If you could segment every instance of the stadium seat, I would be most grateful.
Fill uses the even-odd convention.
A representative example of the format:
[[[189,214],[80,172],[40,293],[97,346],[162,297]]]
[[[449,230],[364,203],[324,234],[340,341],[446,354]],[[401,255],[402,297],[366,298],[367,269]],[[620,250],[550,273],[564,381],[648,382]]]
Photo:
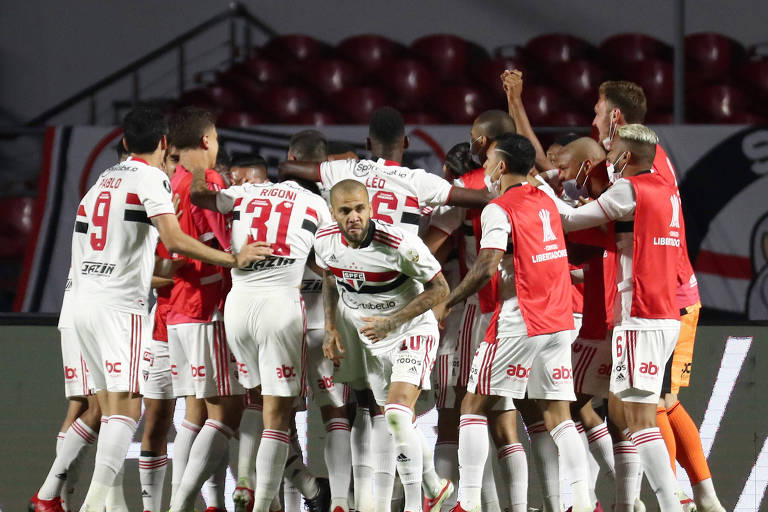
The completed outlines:
[[[324,126],[326,125],[341,124],[338,116],[330,111],[322,109],[310,109],[293,116],[284,119],[284,124],[299,125]]]
[[[379,73],[387,69],[388,63],[402,54],[404,50],[403,46],[381,35],[365,34],[346,38],[337,45],[338,52],[345,58],[351,61],[366,73]]]
[[[272,38],[262,49],[258,51],[259,55],[266,57],[276,62],[284,64],[294,61],[302,61],[315,60],[327,56],[329,49],[327,45],[307,35],[295,34],[289,34],[287,35],[282,35]]]
[[[278,84],[285,83],[287,79],[286,74],[277,62],[261,57],[257,56],[247,60],[233,68],[233,70],[251,77],[259,83],[266,84]]]
[[[314,107],[315,101],[311,93],[305,88],[298,86],[272,86],[259,95],[258,102],[262,109],[271,113],[280,120],[286,119],[301,113]]]
[[[563,105],[564,101],[562,93],[553,87],[549,86],[524,86],[523,91],[523,103],[530,121],[534,126],[541,125],[545,117],[559,110]]]
[[[742,112],[746,111],[748,106],[747,98],[743,91],[731,85],[709,85],[688,91],[687,97],[687,116],[690,121],[698,123],[729,123],[738,113],[739,118],[743,118]]]
[[[486,91],[482,88],[470,86],[451,86],[437,90],[435,97],[435,108],[444,114],[449,122],[457,124],[471,124],[478,115],[484,111],[489,109],[490,105]]]
[[[252,127],[264,123],[265,120],[257,114],[253,112],[241,111],[225,111],[217,116],[217,126],[233,128],[240,127]]]
[[[312,87],[315,87],[326,95],[332,94],[348,87],[356,85],[360,83],[361,78],[360,74],[353,64],[341,59],[323,59],[310,63],[303,76],[304,80]]]
[[[600,66],[592,62],[583,60],[573,60],[575,61],[564,62],[554,66],[551,76],[553,83],[558,85],[566,91],[571,98],[576,101],[578,105],[586,108],[590,108],[594,105],[596,98],[598,89],[604,78],[603,71]]]
[[[411,45],[411,51],[431,65],[435,70],[440,80],[447,84],[463,83],[467,78],[466,74],[468,70],[469,59],[471,51],[468,42],[456,35],[442,34],[434,34],[417,39]]]
[[[635,62],[625,66],[625,75],[626,79],[639,84],[643,89],[645,93],[648,105],[648,110],[668,109],[672,107],[674,102],[674,68],[672,62],[655,59]]]
[[[599,46],[600,56],[603,66],[612,69],[625,64],[638,62],[652,59],[671,60],[672,56],[672,48],[663,42],[648,35],[637,33],[626,33],[612,36],[605,39]]]
[[[532,65],[544,68],[550,65],[573,60],[590,59],[594,51],[593,47],[589,43],[582,39],[570,35],[562,34],[546,34],[531,39],[525,46],[526,55]]]
[[[240,95],[236,90],[229,86],[215,84],[210,86],[191,90],[184,93],[180,98],[180,105],[192,105],[216,111],[229,110],[239,110],[242,106]]]
[[[710,32],[703,32],[685,36],[685,46],[687,81],[690,87],[697,87],[706,82],[722,82],[727,78],[734,64],[742,63],[745,55],[745,51],[742,45],[734,40],[721,34]]]
[[[506,70],[521,69],[524,74],[524,79],[526,86],[536,79],[536,74],[528,69],[525,59],[521,55],[516,56],[498,57],[472,65],[472,82],[485,87],[492,93],[492,100],[496,103],[500,102],[506,109],[506,96],[502,88],[500,76]]]
[[[656,111],[650,111],[646,114],[645,123],[652,125],[657,125],[674,124],[674,116],[673,112],[664,110],[660,110]]]
[[[429,125],[440,124],[440,120],[439,116],[433,113],[420,111],[418,112],[404,112],[403,114],[404,122],[409,125]]]
[[[761,108],[763,112],[768,113],[768,59],[764,58],[759,60],[752,60],[748,62],[739,69],[740,83],[744,84],[745,88],[750,91],[756,100],[755,105]]]
[[[729,117],[721,121],[722,123],[729,124],[748,124],[752,125],[759,124],[764,124],[768,121],[768,117],[749,111],[736,111]]]
[[[393,93],[395,106],[402,110],[408,110],[417,109],[433,91],[437,85],[437,81],[432,70],[418,59],[405,58],[392,61],[380,77]]]
[[[541,126],[566,126],[570,127],[589,126],[592,120],[591,118],[580,112],[572,110],[560,110],[544,115],[541,121]]]
[[[378,108],[386,105],[388,100],[388,94],[384,89],[373,86],[356,86],[338,92],[330,96],[329,100],[333,106],[355,124],[368,124],[371,113]]]
[[[0,197],[0,218],[4,219],[0,226],[0,259],[10,259],[23,258],[25,253],[28,240],[33,228],[35,198],[23,196]]]

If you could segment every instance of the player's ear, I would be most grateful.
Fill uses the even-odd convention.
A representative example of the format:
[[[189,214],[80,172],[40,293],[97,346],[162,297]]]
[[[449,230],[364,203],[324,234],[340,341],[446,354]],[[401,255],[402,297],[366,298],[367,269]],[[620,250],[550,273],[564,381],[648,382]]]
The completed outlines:
[[[370,151],[371,149],[371,141],[370,137],[366,137],[366,150]]]
[[[203,150],[208,150],[210,145],[209,138],[207,134],[203,135],[200,141],[200,148],[205,149]]]
[[[127,145],[126,138],[124,137],[123,136],[121,140],[123,148],[128,152],[130,153],[130,151]]]
[[[410,145],[410,140],[408,136],[406,135],[405,134],[403,141],[403,149],[408,149]]]
[[[290,150],[288,150],[286,158],[287,161],[293,161],[297,160],[295,156],[292,154]]]
[[[160,140],[159,143],[159,147],[162,151],[166,151],[168,146],[167,141],[167,136],[165,135],[163,135]]]

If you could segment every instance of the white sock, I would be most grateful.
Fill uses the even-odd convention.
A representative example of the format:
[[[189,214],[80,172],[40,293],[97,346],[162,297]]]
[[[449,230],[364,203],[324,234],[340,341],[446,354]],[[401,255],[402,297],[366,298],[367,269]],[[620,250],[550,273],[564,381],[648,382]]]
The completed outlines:
[[[123,468],[125,457],[137,427],[136,422],[130,417],[119,415],[111,415],[105,425],[103,422],[97,445],[97,451],[92,479],[84,502],[81,511],[87,512],[94,511],[102,511],[110,488],[114,483],[118,474]]]
[[[634,510],[634,504],[637,497],[636,488],[637,488],[636,481],[641,462],[636,447],[629,441],[622,441],[614,444],[614,459],[616,491],[615,506],[615,512],[630,512]]]
[[[328,471],[331,494],[331,499],[337,502],[343,501],[345,505],[339,505],[348,510],[347,502],[351,477],[351,451],[350,442],[351,430],[349,422],[346,418],[334,418],[325,423],[326,435],[324,451],[324,457]]]
[[[493,458],[490,456],[486,456],[482,477],[481,500],[481,507],[484,512],[501,512],[501,504],[497,489],[496,480],[493,465]],[[488,442],[488,447],[490,447],[490,438]]]
[[[123,482],[124,476],[124,465],[117,474],[114,481],[107,494],[105,505],[106,510],[110,512],[130,512],[125,499]]]
[[[174,451],[172,459],[172,484],[171,501],[172,503],[184,474],[190,451],[195,439],[200,431],[201,427],[192,423],[185,419],[182,422],[181,427],[177,432],[174,443]]]
[[[714,489],[712,478],[708,478],[692,485],[696,505],[700,510],[705,509],[718,509],[723,506],[721,505]]]
[[[395,442],[397,470],[403,485],[405,500],[405,511],[413,512],[420,511],[422,506],[422,482],[423,464],[422,443],[418,433],[414,430],[413,421],[413,412],[409,407],[399,404],[387,404],[385,408],[385,417]]]
[[[587,481],[589,471],[586,459],[586,451],[572,420],[566,420],[553,428],[550,433],[557,446],[563,471],[569,479],[573,492],[574,500],[573,511],[593,511],[594,503],[590,499]]]
[[[587,475],[587,483],[590,501],[592,503],[597,503],[597,498],[595,492],[596,481],[599,473],[599,467],[591,455],[588,440],[582,424],[579,420],[578,422],[574,422],[576,429],[582,441],[586,458],[588,472]]]
[[[215,471],[226,455],[229,441],[233,433],[229,427],[218,421],[208,418],[195,439],[189,454],[183,476],[172,499],[172,511],[185,511],[192,510],[197,496],[205,480]]]
[[[375,415],[372,420],[372,443],[371,450],[373,457],[373,471],[374,499],[375,512],[390,512],[392,495],[396,468],[394,439],[388,428],[384,415]]]
[[[420,427],[415,422],[411,424],[421,444],[422,454],[422,484],[426,497],[433,498],[438,496],[443,487],[441,479],[436,472],[434,458],[434,450],[425,437]]]
[[[316,478],[310,472],[304,463],[303,454],[295,432],[290,438],[288,455],[285,467],[285,476],[301,493],[306,498],[314,498],[319,491]]]
[[[246,487],[252,490],[255,488],[255,461],[264,427],[262,410],[260,406],[250,405],[244,410],[239,429],[240,435],[240,439],[237,470],[238,480],[246,479],[247,483]]]
[[[487,420],[486,416],[464,414],[460,416],[458,457],[459,469],[459,480],[458,501],[464,510],[473,511],[481,506],[481,488],[483,481],[483,475],[489,447],[488,437]]]
[[[256,479],[254,512],[267,512],[271,503],[279,488],[283,475],[289,448],[290,439],[289,432],[264,428],[256,460]]]
[[[497,455],[504,483],[503,487],[509,491],[509,501],[512,512],[527,512],[527,504],[528,472],[526,455],[521,443],[514,443],[503,446],[498,450]]]
[[[283,512],[303,512],[303,509],[301,501],[302,494],[288,479],[284,479],[283,484],[283,498],[284,503]]]
[[[455,488],[452,494],[443,502],[442,510],[450,510],[456,503],[456,497],[458,489],[459,474],[458,465],[458,443],[452,442],[444,442],[438,441],[435,446],[434,455],[435,464],[437,475],[444,475],[455,484]]]
[[[590,452],[600,468],[602,474],[608,477],[612,483],[615,479],[615,469],[613,447],[611,437],[605,422],[587,431],[588,447]]]
[[[98,436],[97,432],[93,431],[79,417],[64,434],[60,433],[57,439],[57,455],[45,480],[38,493],[38,498],[44,500],[52,500],[61,494],[72,465],[77,459],[82,450],[94,444]]]
[[[641,430],[631,434],[631,439],[636,448],[649,483],[658,500],[661,512],[682,510],[677,493],[677,483],[669,463],[669,455],[658,427],[654,427]]]
[[[154,452],[148,451],[142,451],[140,455],[138,464],[143,508],[144,512],[161,512],[163,487],[164,479],[167,467],[167,455],[156,456]]]
[[[64,490],[61,495],[62,499],[62,506],[66,512],[73,509],[72,502],[76,485],[79,479],[84,461],[87,457],[89,452],[93,446],[93,444],[89,444],[82,448],[77,457],[71,462],[67,473],[67,477]]]
[[[544,501],[544,512],[560,512],[561,508],[560,501],[560,474],[558,449],[546,428],[544,422],[540,421],[527,426],[527,430],[531,444],[531,454],[534,467],[539,476],[539,481],[541,482]]]
[[[219,463],[204,484],[207,491],[207,500],[206,504],[208,508],[214,508],[224,510],[226,509],[225,500],[225,491],[227,471],[229,464],[229,443],[228,441],[226,453],[221,458]]]
[[[372,512],[373,506],[372,481],[373,471],[371,456],[371,444],[372,427],[369,409],[365,407],[357,407],[356,416],[352,426],[350,439],[352,467],[353,472],[355,507],[359,512]]]

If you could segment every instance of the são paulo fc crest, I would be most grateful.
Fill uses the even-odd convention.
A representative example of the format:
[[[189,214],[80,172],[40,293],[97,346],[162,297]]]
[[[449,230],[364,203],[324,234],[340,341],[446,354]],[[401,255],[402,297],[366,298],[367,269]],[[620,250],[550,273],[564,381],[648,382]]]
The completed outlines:
[[[346,283],[353,287],[358,292],[365,282],[365,273],[358,271],[342,270],[342,280]]]

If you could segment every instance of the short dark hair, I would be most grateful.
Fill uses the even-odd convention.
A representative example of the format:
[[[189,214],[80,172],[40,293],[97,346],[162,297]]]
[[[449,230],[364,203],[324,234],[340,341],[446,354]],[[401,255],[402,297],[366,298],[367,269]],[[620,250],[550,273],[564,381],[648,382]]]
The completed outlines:
[[[249,155],[240,155],[234,158],[231,163],[230,168],[238,167],[243,168],[259,167],[263,167],[267,168],[267,163],[264,158],[257,154],[251,154]]]
[[[125,148],[122,143],[121,139],[114,147],[117,157],[118,160],[120,161],[130,153],[125,149]]]
[[[606,81],[601,84],[599,88],[599,95],[602,96],[615,107],[620,109],[627,123],[632,124],[643,123],[647,109],[646,97],[641,86],[635,83],[627,81]]]
[[[401,141],[405,134],[405,124],[402,115],[397,109],[387,106],[376,109],[372,114],[369,124],[369,137],[374,140],[388,147],[395,145]]]
[[[311,129],[307,129],[294,134],[291,138],[289,144],[289,151],[297,160],[304,161],[326,161],[328,152],[328,144],[323,134],[317,130]]]
[[[496,138],[496,150],[499,151],[501,157],[506,163],[510,173],[526,176],[534,165],[536,154],[535,149],[529,140],[524,136],[513,133],[506,133]]]
[[[142,154],[153,153],[157,148],[163,136],[168,133],[168,125],[161,110],[153,107],[145,106],[140,106],[131,110],[125,117],[123,121],[123,130],[125,142],[128,152],[136,154]]]
[[[215,165],[216,169],[221,171],[222,170],[226,170],[230,168],[231,164],[231,159],[229,154],[223,147],[219,147],[216,158]]]
[[[479,164],[473,160],[470,148],[470,144],[466,142],[462,142],[453,146],[448,152],[446,156],[445,163],[446,167],[454,174],[458,176],[462,176],[467,172],[474,169],[479,168]]]
[[[564,147],[576,140],[580,138],[580,136],[574,132],[570,132],[565,134],[557,136],[553,143]]]
[[[180,150],[194,148],[198,146],[206,131],[213,126],[215,126],[215,116],[210,112],[201,108],[192,106],[188,106],[182,108],[173,115],[169,122],[169,143],[173,145]]]

